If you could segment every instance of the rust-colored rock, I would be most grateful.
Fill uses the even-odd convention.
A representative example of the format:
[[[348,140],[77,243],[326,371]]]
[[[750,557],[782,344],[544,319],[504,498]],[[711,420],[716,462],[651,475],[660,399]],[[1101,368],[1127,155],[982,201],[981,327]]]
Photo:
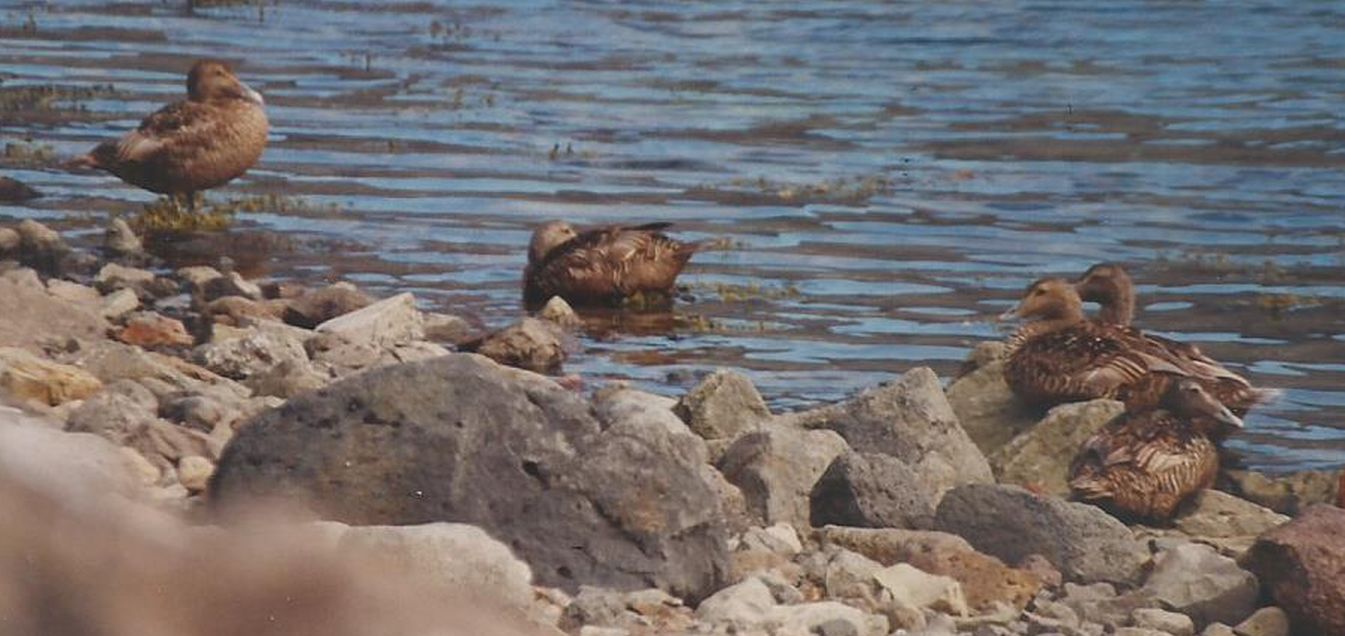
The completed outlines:
[[[155,313],[148,312],[132,317],[116,335],[119,341],[146,348],[165,346],[187,346],[193,344],[193,339],[181,321]]]
[[[1297,633],[1325,636],[1345,636],[1345,510],[1328,504],[1309,507],[1296,519],[1263,534],[1245,557],[1244,564],[1254,573],[1276,603],[1288,613]]]

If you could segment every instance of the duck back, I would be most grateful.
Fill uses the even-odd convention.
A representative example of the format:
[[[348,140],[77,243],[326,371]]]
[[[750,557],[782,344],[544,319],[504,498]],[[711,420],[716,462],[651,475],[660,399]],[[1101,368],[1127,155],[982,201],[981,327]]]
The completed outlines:
[[[602,228],[585,232],[548,253],[541,261],[529,265],[524,274],[524,295],[526,304],[537,305],[558,294],[571,303],[584,305],[613,304],[636,294],[671,295],[677,278],[698,246],[677,241],[652,228],[665,228],[667,224],[651,224],[646,226]]]

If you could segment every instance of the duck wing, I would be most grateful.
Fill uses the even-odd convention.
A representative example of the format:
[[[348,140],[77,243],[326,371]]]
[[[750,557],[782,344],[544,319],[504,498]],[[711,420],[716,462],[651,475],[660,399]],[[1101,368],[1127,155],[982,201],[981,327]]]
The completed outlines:
[[[212,128],[220,124],[217,117],[212,116],[210,108],[205,104],[187,101],[180,101],[165,106],[145,118],[136,129],[117,139],[102,143],[91,153],[99,165],[107,167],[131,163],[145,163],[182,139],[212,139]]]

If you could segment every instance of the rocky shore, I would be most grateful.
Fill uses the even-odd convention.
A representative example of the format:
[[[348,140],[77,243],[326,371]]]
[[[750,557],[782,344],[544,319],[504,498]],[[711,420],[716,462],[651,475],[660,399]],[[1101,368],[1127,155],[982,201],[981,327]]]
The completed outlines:
[[[347,282],[311,289],[285,282],[250,281],[225,267],[161,268],[124,224],[115,221],[100,244],[81,247],[35,221],[0,228],[0,416],[0,504],[14,521],[0,531],[0,615],[20,633],[82,633],[68,625],[101,625],[107,633],[307,633],[884,635],[889,634],[1240,635],[1345,634],[1345,520],[1338,471],[1276,476],[1234,470],[1183,509],[1169,528],[1128,525],[1095,507],[1066,500],[1065,474],[1077,445],[1121,409],[1109,400],[1065,405],[1044,414],[1022,410],[1002,381],[999,345],[982,344],[947,389],[930,369],[914,368],[839,403],[801,412],[772,413],[747,377],[722,369],[676,399],[616,384],[582,390],[579,378],[542,375],[561,371],[575,316],[561,301],[499,333],[478,333],[461,317],[423,312],[409,292],[376,300]]]

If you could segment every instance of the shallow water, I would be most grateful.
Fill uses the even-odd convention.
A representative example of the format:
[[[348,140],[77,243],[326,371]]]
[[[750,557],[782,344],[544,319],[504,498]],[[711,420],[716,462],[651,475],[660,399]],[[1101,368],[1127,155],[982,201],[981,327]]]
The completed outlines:
[[[973,344],[1005,334],[993,320],[1031,279],[1046,274],[1075,275],[1099,259],[1124,262],[1140,284],[1142,327],[1195,343],[1262,385],[1286,389],[1282,400],[1251,415],[1248,430],[1229,443],[1251,467],[1275,470],[1345,465],[1345,212],[1345,7],[1328,3],[1270,2],[876,2],[702,3],[516,2],[500,7],[429,1],[376,3],[303,1],[186,11],[178,0],[146,2],[0,2],[0,94],[22,86],[113,87],[27,109],[0,109],[0,135],[7,143],[29,138],[67,157],[122,131],[180,92],[184,70],[196,56],[224,56],[267,98],[273,138],[259,166],[212,198],[277,193],[301,197],[303,209],[244,215],[233,233],[190,249],[207,261],[220,249],[262,274],[311,282],[347,278],[382,292],[412,290],[428,306],[503,325],[520,313],[518,280],[530,225],[551,217],[591,223],[672,220],[684,239],[724,239],[727,249],[699,254],[683,278],[689,295],[672,316],[599,315],[568,368],[591,382],[626,377],[656,391],[677,394],[714,366],[745,368],[777,409],[837,398],[921,364],[950,377]],[[0,217],[32,217],[93,229],[105,213],[133,211],[153,197],[104,175],[70,174],[10,157],[0,167],[49,195],[25,205],[0,205]]]

